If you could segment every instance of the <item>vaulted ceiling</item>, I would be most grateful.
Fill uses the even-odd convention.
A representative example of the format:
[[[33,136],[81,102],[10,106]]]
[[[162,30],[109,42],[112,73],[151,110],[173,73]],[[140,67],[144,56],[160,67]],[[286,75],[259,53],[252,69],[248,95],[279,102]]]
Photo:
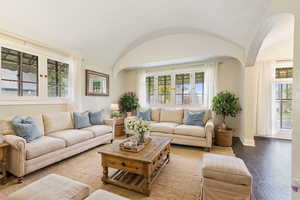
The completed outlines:
[[[6,1],[1,1],[0,12],[0,29],[21,35],[28,38],[59,48],[62,50],[75,52],[94,63],[111,66],[127,47],[135,41],[150,33],[166,29],[176,30],[182,28],[202,30],[225,39],[242,47],[247,48],[254,37],[264,16],[270,0],[159,0],[66,0],[10,0]]]

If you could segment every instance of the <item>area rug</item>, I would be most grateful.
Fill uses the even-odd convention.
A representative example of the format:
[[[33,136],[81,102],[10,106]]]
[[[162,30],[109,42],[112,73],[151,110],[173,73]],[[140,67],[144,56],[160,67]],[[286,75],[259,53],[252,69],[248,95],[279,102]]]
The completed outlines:
[[[153,185],[151,195],[148,197],[144,195],[115,186],[107,184],[103,184],[101,180],[102,172],[101,159],[98,153],[100,146],[52,165],[25,176],[23,184],[16,184],[17,180],[14,176],[9,177],[8,184],[0,186],[0,197],[4,197],[13,192],[49,174],[54,173],[82,182],[91,186],[92,191],[99,189],[101,189],[115,193],[133,200],[195,200],[200,198],[202,176],[201,175],[202,157],[204,153],[208,153],[199,148],[188,147],[186,146],[172,145],[171,150],[170,162],[163,170]],[[218,147],[214,146],[210,153],[229,155],[234,155],[231,147]]]

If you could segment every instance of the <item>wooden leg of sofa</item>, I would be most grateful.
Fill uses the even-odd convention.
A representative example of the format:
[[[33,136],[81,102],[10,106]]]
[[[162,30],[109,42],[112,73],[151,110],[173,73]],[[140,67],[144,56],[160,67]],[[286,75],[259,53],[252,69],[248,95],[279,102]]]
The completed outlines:
[[[115,140],[111,139],[111,143],[113,143],[113,141]]]
[[[206,148],[205,146],[204,151],[209,152],[210,152],[211,148],[207,147]]]
[[[23,177],[18,177],[18,179],[17,183],[19,184],[23,183],[24,177],[22,176]]]

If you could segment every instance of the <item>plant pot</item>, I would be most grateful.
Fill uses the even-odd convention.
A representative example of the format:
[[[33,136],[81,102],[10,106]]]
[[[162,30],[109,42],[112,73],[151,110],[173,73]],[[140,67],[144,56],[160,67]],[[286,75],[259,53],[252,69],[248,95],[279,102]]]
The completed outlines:
[[[232,128],[226,127],[226,129],[224,129],[221,127],[217,127],[215,131],[216,135],[216,144],[219,146],[227,147],[231,147],[232,146],[232,142],[233,130]]]
[[[127,117],[128,117],[132,116],[132,112],[127,112],[126,115],[127,113]]]

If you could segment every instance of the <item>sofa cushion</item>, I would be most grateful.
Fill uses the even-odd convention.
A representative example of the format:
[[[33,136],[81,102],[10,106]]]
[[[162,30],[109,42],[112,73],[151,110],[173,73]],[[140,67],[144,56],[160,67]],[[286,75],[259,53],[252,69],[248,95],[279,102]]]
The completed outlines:
[[[151,120],[154,121],[159,122],[160,120],[160,113],[161,109],[159,108],[151,108]]]
[[[199,126],[187,125],[180,125],[176,127],[174,131],[175,134],[182,135],[197,137],[205,137],[205,131],[204,127]]]
[[[5,117],[6,116],[1,116],[0,119],[0,132],[3,134],[7,134],[14,135],[16,134],[14,129],[13,129],[11,121],[15,116],[11,116]],[[30,116],[31,117],[32,117],[38,127],[41,132],[42,135],[44,135],[44,126],[43,119],[41,114],[31,114],[29,115],[23,115],[19,116],[23,119],[24,119]]]
[[[23,119],[18,116],[17,116],[12,119],[12,124],[13,128],[15,131],[17,136],[24,138],[28,143],[33,141],[41,137],[42,136],[42,132],[39,129],[36,123],[33,119],[32,117],[28,117],[24,119]]]
[[[107,125],[94,125],[96,126],[91,126],[80,130],[87,130],[93,133],[95,137],[101,136],[109,133],[112,133],[112,127]]]
[[[104,109],[102,109],[102,110],[94,112],[92,111],[89,112],[89,118],[91,125],[100,125],[104,124]]]
[[[57,112],[59,113],[55,113],[43,114],[43,117],[45,129],[45,133],[46,135],[53,132],[58,131],[60,131],[74,128],[73,123],[72,117],[70,112]]]
[[[44,136],[35,140],[30,143],[26,144],[26,159],[29,160],[40,156],[48,153],[53,152],[60,149],[63,149],[66,145],[64,140],[52,137]]]
[[[212,118],[212,115],[211,110],[207,109],[190,108],[189,108],[188,109],[184,109],[184,113],[183,122],[184,124],[187,120],[188,114],[188,112],[205,112],[203,119],[204,124],[206,124],[207,121]]]
[[[252,183],[252,177],[243,161],[237,157],[221,155],[213,154],[204,154],[203,161],[202,175],[206,178],[208,178],[228,183],[243,185],[251,185]]]
[[[151,121],[151,110],[149,109],[145,109],[143,110],[139,110],[137,116],[139,119],[147,121]]]
[[[178,127],[178,124],[177,123],[167,122],[160,122],[158,123],[150,123],[150,126],[151,132],[159,132],[170,133],[174,133],[174,130],[177,125]]]
[[[181,109],[161,109],[160,114],[160,122],[173,122],[178,124],[182,124],[183,114],[183,110]]]
[[[202,112],[188,112],[187,114],[187,118],[185,122],[184,123],[184,124],[189,125],[199,126],[203,126],[205,125],[203,121],[205,113],[204,111]]]
[[[94,137],[93,133],[91,131],[80,129],[82,130],[74,129],[70,129],[68,130],[59,131],[49,134],[48,136],[62,139],[65,141],[67,146],[69,146],[85,141]]]
[[[91,126],[89,115],[89,113],[88,112],[82,113],[75,112],[73,113],[74,125],[76,129],[78,129],[85,128]]]
[[[87,185],[77,181],[58,175],[54,174],[50,174],[24,187],[13,193],[8,196],[7,200],[64,200],[81,200],[85,198],[89,195],[90,191],[90,187]]]

